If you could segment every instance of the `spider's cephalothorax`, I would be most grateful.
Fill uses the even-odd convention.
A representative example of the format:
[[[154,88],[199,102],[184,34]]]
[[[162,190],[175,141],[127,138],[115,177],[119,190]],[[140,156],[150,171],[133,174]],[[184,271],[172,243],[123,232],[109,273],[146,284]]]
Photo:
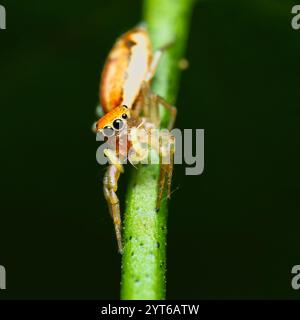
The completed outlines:
[[[116,194],[119,176],[123,171],[122,159],[127,159],[134,164],[144,160],[147,155],[145,151],[145,145],[150,148],[156,150],[162,160],[165,156],[166,150],[171,152],[171,162],[161,163],[160,175],[157,200],[157,208],[158,210],[166,183],[168,188],[168,197],[170,197],[170,191],[173,167],[174,145],[174,137],[169,133],[158,134],[152,139],[148,139],[148,135],[160,126],[159,108],[160,104],[170,111],[170,120],[168,130],[172,129],[176,115],[176,109],[162,98],[150,91],[150,83],[155,73],[162,50],[158,50],[153,54],[148,32],[145,28],[134,28],[120,37],[112,49],[105,64],[100,83],[100,100],[103,110],[106,114],[98,120],[96,127],[97,131],[102,133],[107,140],[117,140],[117,144],[111,144],[104,152],[110,163],[104,178],[104,193],[115,227],[119,250],[122,254],[121,221],[119,200]]]

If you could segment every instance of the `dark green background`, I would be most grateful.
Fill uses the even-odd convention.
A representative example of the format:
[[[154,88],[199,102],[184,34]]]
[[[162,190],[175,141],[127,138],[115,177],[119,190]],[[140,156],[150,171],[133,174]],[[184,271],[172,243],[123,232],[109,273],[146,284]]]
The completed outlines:
[[[175,167],[174,191],[170,207],[168,242],[168,298],[300,298],[300,293],[290,288],[292,265],[300,264],[299,219],[299,122],[300,31],[291,29],[291,7],[296,2],[284,0],[266,0],[228,1],[204,0],[198,2],[194,12],[187,54],[191,67],[183,74],[178,102],[178,128],[205,128],[205,172],[200,176],[184,176],[184,166]],[[7,8],[7,31],[0,31],[1,178],[0,229],[0,261],[7,269],[7,291],[0,291],[0,298],[119,298],[120,258],[117,253],[113,227],[102,194],[102,179],[104,168],[96,164],[95,155],[97,144],[90,128],[94,118],[100,72],[107,54],[117,37],[140,21],[142,3],[136,0],[39,1],[0,1]],[[124,194],[127,189],[125,176],[119,194]]]

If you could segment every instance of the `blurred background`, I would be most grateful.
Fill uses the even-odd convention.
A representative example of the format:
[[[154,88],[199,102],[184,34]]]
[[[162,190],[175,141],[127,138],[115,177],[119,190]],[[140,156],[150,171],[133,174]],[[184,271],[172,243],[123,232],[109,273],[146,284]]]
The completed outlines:
[[[243,299],[300,298],[300,292],[291,288],[291,267],[300,263],[299,218],[299,122],[300,31],[291,29],[291,9],[296,1],[280,0],[200,0],[195,7],[187,53],[190,68],[183,73],[178,101],[178,128],[205,128],[205,170],[201,176],[185,176],[184,166],[176,166],[169,217],[168,248],[167,298],[172,299]],[[0,231],[0,263],[7,269],[7,291],[0,291],[0,298],[66,298],[119,299],[120,257],[117,253],[113,225],[102,195],[102,180],[104,168],[97,165],[95,158],[97,144],[90,128],[95,118],[94,112],[98,97],[99,76],[106,57],[116,38],[141,20],[142,2],[137,0],[37,1],[0,1],[7,9],[7,31],[0,31],[1,174]],[[126,192],[126,175],[121,180],[120,196]]]

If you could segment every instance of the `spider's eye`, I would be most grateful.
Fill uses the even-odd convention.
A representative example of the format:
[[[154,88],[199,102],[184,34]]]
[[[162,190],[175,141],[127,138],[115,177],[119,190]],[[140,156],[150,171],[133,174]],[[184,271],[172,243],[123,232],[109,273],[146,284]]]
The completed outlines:
[[[103,130],[103,134],[107,137],[110,137],[114,135],[114,131],[112,127],[108,126],[105,126]]]
[[[122,120],[123,119],[117,119],[113,121],[113,128],[116,130],[121,130],[123,128],[124,124]]]
[[[128,115],[124,113],[123,115],[122,113],[122,118],[125,119],[129,118],[128,117]]]

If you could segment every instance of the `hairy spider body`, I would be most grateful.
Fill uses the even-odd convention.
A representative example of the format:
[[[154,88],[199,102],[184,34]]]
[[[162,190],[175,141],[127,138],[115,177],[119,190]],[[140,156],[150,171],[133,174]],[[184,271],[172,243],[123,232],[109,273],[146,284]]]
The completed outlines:
[[[153,135],[154,130],[160,127],[159,105],[165,106],[171,114],[168,129],[172,129],[176,115],[176,109],[162,98],[150,91],[150,83],[155,73],[162,50],[157,51],[153,53],[149,34],[145,28],[134,28],[123,35],[117,40],[108,57],[102,73],[100,85],[100,102],[105,115],[99,119],[96,125],[97,132],[101,132],[106,138],[109,147],[103,151],[110,163],[103,180],[104,194],[114,223],[119,252],[123,252],[121,232],[121,220],[119,200],[117,196],[118,180],[124,170],[122,162],[127,159],[134,165],[143,161],[149,157],[149,150],[153,149],[158,153],[160,160],[160,174],[156,207],[158,212],[165,185],[167,185],[169,199],[173,167],[173,160],[175,145],[174,137],[167,131]]]

